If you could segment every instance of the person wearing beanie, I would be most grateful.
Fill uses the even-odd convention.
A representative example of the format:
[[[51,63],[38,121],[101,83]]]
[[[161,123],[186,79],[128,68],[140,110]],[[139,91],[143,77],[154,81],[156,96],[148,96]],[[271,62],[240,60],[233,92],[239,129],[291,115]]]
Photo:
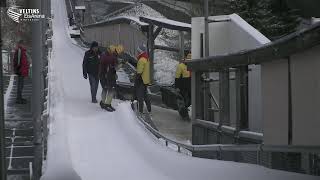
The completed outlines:
[[[120,45],[116,46],[112,45],[107,48],[107,52],[101,56],[101,61],[99,69],[99,72],[100,82],[103,90],[101,95],[102,97],[100,104],[101,108],[111,112],[115,111],[115,109],[112,105],[112,100],[115,93],[116,84],[117,76],[116,72],[122,65],[123,64],[118,62],[118,57],[124,50],[123,46]]]
[[[91,97],[92,103],[97,103],[97,99],[96,98],[99,82],[99,72],[100,56],[100,52],[98,48],[98,43],[95,41],[94,40],[91,44],[90,48],[87,52],[86,50],[83,60],[83,76],[86,80],[89,76],[89,80],[91,92]]]
[[[191,73],[192,72],[188,71],[187,66],[184,61],[191,60],[191,54],[189,53],[186,57],[181,60],[177,67],[176,72],[175,83],[175,87],[179,92],[182,96],[184,98],[185,106],[188,107],[191,105]]]
[[[137,57],[138,61],[137,66],[137,71],[135,83],[135,90],[136,96],[138,103],[138,107],[139,111],[142,115],[144,103],[145,101],[147,108],[148,112],[151,113],[151,104],[150,99],[147,92],[147,86],[150,85],[150,66],[149,57],[147,53],[147,49],[145,45],[143,44],[137,48],[138,55]]]

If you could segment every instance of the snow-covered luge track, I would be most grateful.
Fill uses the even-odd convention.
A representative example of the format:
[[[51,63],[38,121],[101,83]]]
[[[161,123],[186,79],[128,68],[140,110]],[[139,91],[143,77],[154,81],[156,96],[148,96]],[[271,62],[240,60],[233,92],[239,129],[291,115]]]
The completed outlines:
[[[67,18],[64,0],[52,0],[52,6],[54,14],[53,27],[54,32],[53,43],[53,56],[50,63],[50,116],[50,131],[48,148],[48,157],[43,179],[71,180],[75,179],[90,180],[114,179],[121,180],[128,179],[135,180],[193,180],[197,179],[202,180],[233,180],[282,179],[318,179],[314,177],[280,171],[273,170],[254,165],[195,158],[177,153],[165,147],[155,138],[139,123],[127,102],[122,102],[116,106],[117,111],[111,113],[101,110],[97,104],[90,103],[89,86],[88,82],[82,78],[82,59],[84,52],[77,46],[73,45],[66,31]]]

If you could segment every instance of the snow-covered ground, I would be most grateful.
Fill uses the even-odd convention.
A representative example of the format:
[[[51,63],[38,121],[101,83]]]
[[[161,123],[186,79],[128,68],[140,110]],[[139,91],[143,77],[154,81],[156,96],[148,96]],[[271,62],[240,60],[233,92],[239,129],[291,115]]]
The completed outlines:
[[[181,154],[163,146],[161,142],[155,138],[139,123],[131,109],[129,102],[115,102],[117,111],[112,113],[101,110],[98,105],[90,103],[89,86],[88,81],[82,78],[81,66],[84,50],[72,43],[66,29],[67,23],[65,4],[57,0],[52,0],[52,6],[55,17],[53,21],[53,52],[50,64],[49,80],[50,84],[50,132],[48,144],[48,155],[44,173],[43,180],[49,180],[53,179],[66,180],[80,179],[85,180],[100,180],[104,179],[117,180],[122,180],[126,179],[135,180],[192,180],[196,179],[207,180],[215,179],[220,180],[281,180],[285,179],[298,180],[319,179],[314,177],[269,169],[254,165],[196,158]]]

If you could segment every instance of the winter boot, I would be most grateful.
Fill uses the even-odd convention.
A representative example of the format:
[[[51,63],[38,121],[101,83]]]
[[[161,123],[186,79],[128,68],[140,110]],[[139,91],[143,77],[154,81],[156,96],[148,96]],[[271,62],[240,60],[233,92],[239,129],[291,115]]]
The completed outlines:
[[[92,103],[97,103],[97,100],[96,99],[92,99]]]
[[[111,105],[105,105],[104,109],[109,112],[113,112],[114,110],[109,106]]]
[[[105,109],[105,105],[106,106],[101,100],[100,103],[100,107],[103,109]]]
[[[115,108],[111,106],[113,105],[108,104],[106,105],[106,109],[110,109],[111,111],[115,111]]]
[[[117,111],[116,110],[111,104],[110,107],[113,111]]]

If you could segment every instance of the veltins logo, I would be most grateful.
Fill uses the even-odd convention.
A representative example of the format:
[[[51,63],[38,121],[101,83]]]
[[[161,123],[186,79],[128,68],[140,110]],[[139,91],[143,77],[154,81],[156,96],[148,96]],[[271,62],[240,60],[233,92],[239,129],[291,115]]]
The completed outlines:
[[[45,18],[45,15],[40,14],[40,10],[38,9],[21,9],[17,7],[9,7],[7,11],[8,16],[14,21],[18,23],[20,23],[22,21],[38,21],[40,19]]]
[[[7,14],[7,15],[14,21],[18,23],[20,22],[20,18],[22,15],[22,13],[20,13],[18,8],[16,7],[10,7],[9,9],[8,7]]]

